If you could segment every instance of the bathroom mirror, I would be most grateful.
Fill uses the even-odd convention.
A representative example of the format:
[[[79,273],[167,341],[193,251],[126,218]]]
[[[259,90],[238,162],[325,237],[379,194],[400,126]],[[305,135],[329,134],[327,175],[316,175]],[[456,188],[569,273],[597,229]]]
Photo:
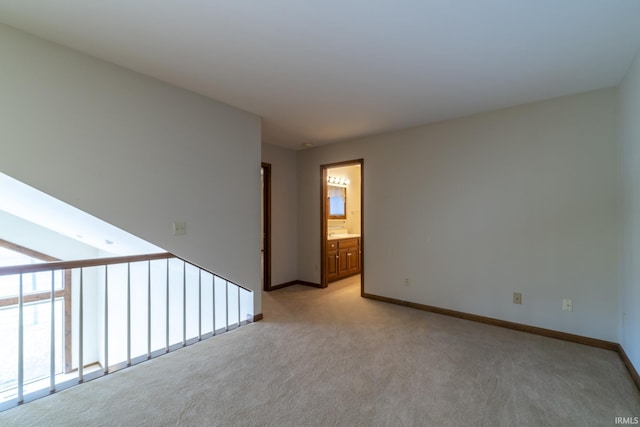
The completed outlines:
[[[346,188],[341,186],[327,185],[328,196],[327,197],[328,200],[327,207],[328,205],[327,216],[328,219],[346,219]]]

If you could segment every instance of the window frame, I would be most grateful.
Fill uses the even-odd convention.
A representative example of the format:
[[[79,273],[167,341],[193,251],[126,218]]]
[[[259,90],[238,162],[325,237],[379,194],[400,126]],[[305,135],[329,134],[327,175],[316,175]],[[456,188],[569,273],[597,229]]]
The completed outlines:
[[[64,373],[73,372],[72,365],[72,286],[71,269],[64,270],[63,289],[54,290],[54,299],[62,298],[64,303]],[[0,238],[0,247],[11,250],[44,262],[61,261],[60,259],[51,256]],[[23,304],[51,300],[51,291],[45,291],[43,292],[34,292],[23,296]],[[18,305],[19,301],[19,297],[6,297],[0,299],[0,308]]]

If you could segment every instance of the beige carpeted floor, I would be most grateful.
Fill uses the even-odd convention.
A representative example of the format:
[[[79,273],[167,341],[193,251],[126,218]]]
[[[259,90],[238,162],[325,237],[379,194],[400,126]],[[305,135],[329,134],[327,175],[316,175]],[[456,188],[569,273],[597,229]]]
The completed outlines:
[[[92,425],[349,426],[570,426],[615,425],[615,416],[640,416],[640,396],[618,356],[612,352],[359,298],[359,283],[352,279],[333,284],[325,290],[296,286],[263,295],[265,320],[88,383],[1,413],[0,425]]]

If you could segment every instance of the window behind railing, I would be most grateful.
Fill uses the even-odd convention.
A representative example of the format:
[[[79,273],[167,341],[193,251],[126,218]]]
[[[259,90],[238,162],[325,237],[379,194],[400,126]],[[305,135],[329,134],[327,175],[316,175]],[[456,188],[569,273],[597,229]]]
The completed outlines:
[[[20,266],[0,266],[0,339],[3,344],[0,351],[0,410],[13,406],[154,357],[234,328],[253,320],[253,293],[219,276],[167,253],[159,254],[77,261],[34,264],[32,259]]]
[[[47,348],[41,348],[43,342],[50,341],[52,305],[49,301],[42,302],[50,297],[51,287],[51,272],[40,272],[23,275],[23,321],[26,339],[24,345],[26,349],[24,360],[24,382],[28,384],[50,376],[50,355]],[[3,345],[0,354],[0,397],[9,394],[17,388],[18,354],[18,347],[11,343],[17,343],[19,312],[18,302],[20,281],[18,276],[0,276],[0,341]],[[70,280],[65,281],[65,271],[54,272],[54,293],[53,316],[58,320],[54,322],[54,339],[57,343],[58,348],[64,349],[65,331],[64,317],[65,301],[70,301]],[[0,240],[0,267],[20,265],[30,265],[47,261],[56,261],[56,258],[4,240]],[[64,373],[65,354],[61,351],[56,356],[54,370],[56,374]]]

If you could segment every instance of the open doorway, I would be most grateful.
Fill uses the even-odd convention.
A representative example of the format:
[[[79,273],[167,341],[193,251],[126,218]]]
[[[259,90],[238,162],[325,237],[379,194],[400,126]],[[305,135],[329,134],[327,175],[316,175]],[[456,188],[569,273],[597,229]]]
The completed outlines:
[[[336,163],[321,165],[322,186],[321,201],[321,287],[327,287],[332,282],[353,276],[360,275],[361,290],[363,289],[364,277],[363,194],[363,159],[359,159]]]
[[[261,253],[262,277],[263,290],[267,291],[272,290],[271,285],[271,164],[267,163],[261,163],[261,170]]]

